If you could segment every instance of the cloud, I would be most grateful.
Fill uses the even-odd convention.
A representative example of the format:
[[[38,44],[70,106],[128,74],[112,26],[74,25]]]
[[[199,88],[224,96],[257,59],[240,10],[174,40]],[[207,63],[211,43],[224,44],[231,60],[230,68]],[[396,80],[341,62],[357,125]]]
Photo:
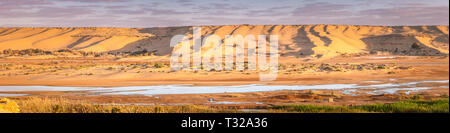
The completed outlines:
[[[266,24],[275,24],[276,19],[265,19],[249,17],[219,17],[210,16],[206,17],[195,17],[192,19],[196,21],[191,25],[228,25],[247,24],[257,24],[261,25]]]
[[[142,10],[134,10],[122,9],[119,9],[115,10],[111,10],[107,12],[110,13],[117,15],[130,15],[135,14],[133,15],[140,14],[145,14],[146,12]]]
[[[292,12],[292,16],[299,17],[295,19],[291,19],[291,21],[295,21],[307,24],[336,24],[367,25],[448,25],[449,21],[449,9],[448,5],[434,6],[430,6],[429,4],[409,2],[401,2],[397,0],[386,3],[376,3],[383,6],[368,6],[371,4],[363,4],[368,3],[372,1],[364,1],[360,3],[356,5],[367,5],[359,9],[355,8],[354,5],[349,4],[317,2],[310,3],[296,9]]]
[[[193,9],[202,10],[241,10],[248,9],[248,6],[246,5],[237,5],[236,3],[236,5],[228,3],[209,3],[207,4],[203,4],[193,8]]]
[[[0,0],[0,5],[5,6],[15,6],[32,5],[42,5],[51,4],[52,2],[44,0],[2,0],[1,2]]]
[[[63,1],[78,2],[94,3],[106,3],[110,2],[108,3],[121,2],[129,2],[133,0],[60,0]]]
[[[93,14],[95,11],[89,8],[79,7],[45,7],[47,8],[43,8],[34,13],[31,13],[30,15],[42,17],[69,17],[67,18],[73,17],[90,14]]]
[[[434,7],[424,7],[408,6],[404,6],[402,7],[384,8],[372,9],[364,10],[360,12],[362,16],[363,15],[370,17],[398,18],[407,17],[415,18],[432,17],[448,16],[449,12],[449,7],[444,6]]]
[[[339,4],[323,2],[318,2],[314,3],[310,3],[296,9],[292,12],[293,17],[294,16],[307,17],[328,17],[345,16],[351,14],[351,11],[347,10],[353,5],[345,4]]]
[[[25,17],[32,18],[48,18],[59,17],[70,18],[85,15],[93,14],[95,11],[89,8],[84,7],[80,6],[66,7],[60,7],[44,6],[40,6],[42,7],[38,7],[34,8],[34,11],[15,10],[11,10],[6,13],[0,13],[0,16],[10,18],[21,18]]]
[[[194,1],[192,0],[178,0],[175,2],[180,3],[192,3]]]
[[[115,5],[111,6],[105,6],[105,8],[110,9],[119,9],[128,8],[128,6],[124,5]]]
[[[286,15],[291,13],[287,11],[284,9],[289,9],[293,7],[289,6],[276,6],[274,7],[269,8],[265,9],[251,10],[250,10],[246,12],[246,15],[249,16],[262,17],[273,16],[273,17]]]
[[[28,11],[34,9],[38,8],[41,6],[52,5],[53,3],[48,1],[42,0],[3,0],[1,1],[0,2],[0,17],[17,17],[28,16]]]
[[[447,24],[448,26],[449,20],[449,6],[414,6],[408,5],[410,6],[406,6],[387,8],[369,9],[361,11],[360,14],[361,15],[360,19],[365,20],[364,23],[374,24],[378,23],[379,24],[391,24],[400,25],[404,24],[411,25],[438,25]]]
[[[168,0],[164,1],[152,0],[35,0],[0,0],[0,25],[15,25],[19,24],[24,25],[39,25],[96,26],[119,26],[132,27],[141,26],[145,27],[158,26],[199,25],[247,24],[335,24],[380,25],[448,25],[449,21],[449,10],[448,1],[442,0],[432,0],[426,1],[412,0],[408,1],[400,0],[387,0],[383,1],[361,0],[344,0],[340,1],[322,0],[281,0],[277,1],[263,0],[246,0],[242,1],[222,0],[211,0],[207,1],[199,0]]]
[[[23,8],[26,7],[30,7],[42,5],[50,5],[53,3],[48,1],[42,0],[3,0],[1,1],[0,2],[0,11],[9,11],[13,9]]]
[[[147,17],[137,17],[133,18],[128,21],[129,23],[133,23],[133,26],[130,27],[146,27],[153,26],[157,27],[176,26],[185,26],[192,25],[193,21],[179,18],[172,18],[162,17],[151,16]]]

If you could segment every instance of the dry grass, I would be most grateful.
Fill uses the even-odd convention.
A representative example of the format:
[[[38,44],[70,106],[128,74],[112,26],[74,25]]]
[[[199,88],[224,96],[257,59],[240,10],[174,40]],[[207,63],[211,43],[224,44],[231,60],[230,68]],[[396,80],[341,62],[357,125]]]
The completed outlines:
[[[0,101],[0,113],[19,113],[20,111],[19,107],[17,103],[6,98],[1,98]]]
[[[69,100],[62,98],[42,98],[30,97],[29,99],[21,100],[16,101],[19,105],[22,113],[231,113],[235,111],[227,110],[220,110],[212,108],[205,106],[187,105],[177,106],[169,106],[147,105],[129,105],[99,104],[95,104],[89,103],[82,101]]]

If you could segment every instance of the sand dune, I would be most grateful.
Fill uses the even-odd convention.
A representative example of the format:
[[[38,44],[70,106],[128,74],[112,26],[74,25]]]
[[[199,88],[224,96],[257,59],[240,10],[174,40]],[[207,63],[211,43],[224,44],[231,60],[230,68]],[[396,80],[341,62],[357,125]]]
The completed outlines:
[[[241,35],[245,36],[249,34],[258,35],[279,35],[279,42],[280,56],[285,57],[290,56],[308,58],[322,58],[333,57],[344,54],[355,54],[384,52],[393,54],[412,55],[447,55],[449,52],[449,43],[448,26],[356,26],[334,25],[230,25],[226,26],[202,26],[202,37],[213,34],[223,38],[227,35]],[[46,50],[72,49],[85,51],[98,52],[130,52],[144,50],[155,51],[156,55],[162,56],[169,55],[173,49],[169,47],[171,37],[178,34],[183,34],[188,36],[192,36],[192,27],[167,27],[163,28],[0,28],[0,50],[9,49],[25,49],[34,48]],[[419,45],[419,48],[412,48],[413,44]]]

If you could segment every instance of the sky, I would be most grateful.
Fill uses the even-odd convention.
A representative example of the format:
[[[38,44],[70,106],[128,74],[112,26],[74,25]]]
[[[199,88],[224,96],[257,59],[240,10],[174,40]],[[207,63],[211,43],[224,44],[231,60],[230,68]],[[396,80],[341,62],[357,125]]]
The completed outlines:
[[[0,27],[157,27],[180,26],[211,25],[234,25],[241,24],[264,25],[280,24],[287,25],[318,24],[357,25],[449,25],[449,0],[0,0]]]

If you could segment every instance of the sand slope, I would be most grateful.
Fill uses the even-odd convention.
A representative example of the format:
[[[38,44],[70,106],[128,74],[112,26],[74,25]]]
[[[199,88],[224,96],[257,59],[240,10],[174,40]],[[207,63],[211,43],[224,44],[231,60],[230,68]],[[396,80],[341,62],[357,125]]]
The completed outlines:
[[[356,26],[334,25],[230,25],[226,26],[202,26],[202,36],[217,35],[223,39],[227,35],[279,35],[279,46],[280,56],[285,57],[290,56],[308,58],[318,58],[333,57],[344,54],[372,53],[381,52],[385,52],[393,54],[414,55],[447,55],[449,51],[449,31],[448,26]],[[97,52],[130,52],[143,50],[154,51],[156,55],[163,56],[169,55],[173,49],[169,47],[171,37],[178,34],[186,35],[192,37],[192,27],[165,27],[161,28],[0,28],[0,50],[9,49],[23,49],[34,48],[47,50],[70,49]],[[420,46],[420,50],[410,47],[415,43]]]
[[[136,29],[126,28],[0,28],[0,49],[23,49],[34,48],[48,50],[71,49],[98,52],[105,52],[122,48],[126,45],[144,38],[147,38],[153,36],[151,34],[141,33]]]

